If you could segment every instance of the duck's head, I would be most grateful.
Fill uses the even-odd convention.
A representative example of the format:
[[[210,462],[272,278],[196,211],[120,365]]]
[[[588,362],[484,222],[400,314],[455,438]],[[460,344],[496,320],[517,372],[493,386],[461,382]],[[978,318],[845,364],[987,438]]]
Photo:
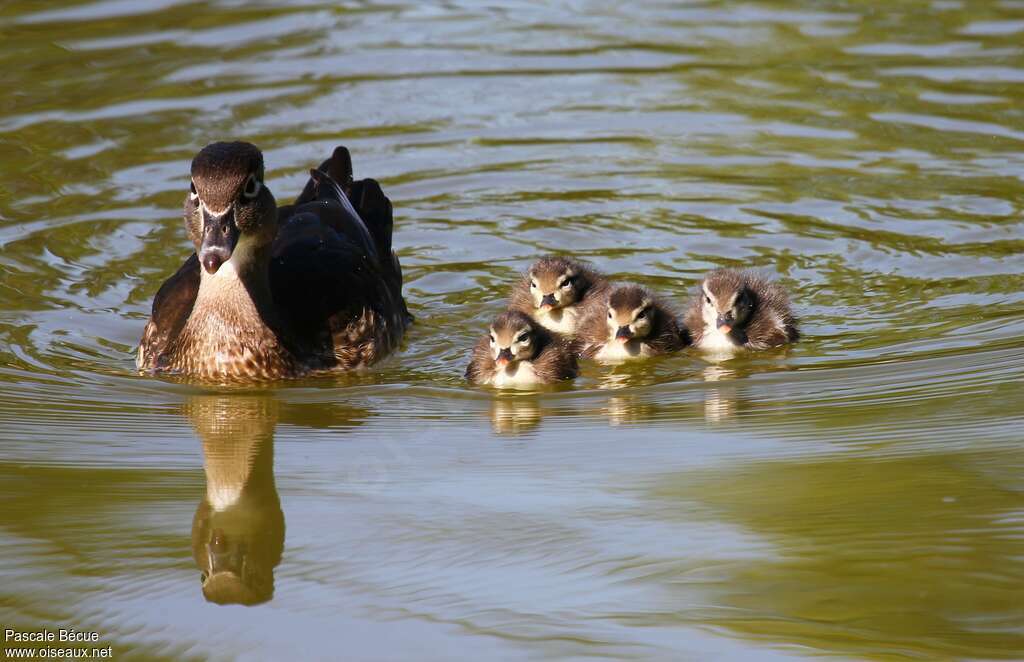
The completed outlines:
[[[581,299],[589,283],[582,265],[571,259],[559,257],[547,257],[536,262],[528,271],[529,286],[534,305],[538,309],[547,311],[572,305]]]
[[[275,199],[264,183],[264,168],[262,152],[248,142],[218,142],[205,146],[192,161],[190,190],[185,202],[184,215],[188,231],[203,269],[209,274],[216,274],[225,263],[230,263],[239,272],[250,266],[258,249],[271,245],[277,231],[277,212]]]
[[[530,317],[518,311],[506,311],[495,318],[490,327],[489,338],[491,354],[497,367],[502,368],[521,361],[528,361],[535,357],[538,350],[538,328]]]
[[[621,285],[612,290],[608,299],[607,322],[609,333],[609,338],[617,342],[625,343],[633,339],[644,339],[650,334],[657,313],[652,295],[644,288],[637,285]]]
[[[705,325],[709,328],[716,328],[725,334],[735,329],[743,329],[748,324],[757,305],[756,295],[741,272],[726,270],[718,270],[709,274],[701,284],[702,314]]]

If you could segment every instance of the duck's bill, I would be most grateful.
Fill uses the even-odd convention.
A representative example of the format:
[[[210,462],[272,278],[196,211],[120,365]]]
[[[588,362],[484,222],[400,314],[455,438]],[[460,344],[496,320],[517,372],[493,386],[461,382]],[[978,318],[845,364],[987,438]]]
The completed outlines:
[[[217,217],[204,212],[203,237],[198,254],[199,259],[205,271],[211,275],[216,273],[222,264],[230,260],[238,240],[239,231],[235,223],[233,209]]]

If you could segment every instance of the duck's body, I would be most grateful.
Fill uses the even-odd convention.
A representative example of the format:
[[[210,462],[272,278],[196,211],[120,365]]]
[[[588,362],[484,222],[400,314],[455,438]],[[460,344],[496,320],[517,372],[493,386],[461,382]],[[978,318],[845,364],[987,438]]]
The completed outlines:
[[[136,360],[140,370],[175,373],[211,380],[275,379],[302,375],[317,370],[358,368],[374,362],[396,347],[410,319],[401,293],[401,269],[391,249],[392,207],[374,180],[352,182],[347,150],[341,148],[314,172],[295,204],[279,208],[262,181],[262,153],[246,143],[215,143],[202,150],[193,163],[193,191],[185,201],[185,220],[197,252],[158,290]],[[343,180],[346,191],[327,172]]]
[[[509,310],[495,318],[488,335],[481,338],[474,348],[465,376],[473,384],[501,387],[526,388],[543,384],[550,384],[577,377],[578,371],[575,350],[571,344],[560,336],[549,332],[523,312]]]
[[[547,379],[540,375],[532,362],[520,362],[501,369],[495,369],[492,373],[490,380],[484,383],[496,387],[527,388],[539,384],[552,383],[560,380],[554,379]]]
[[[680,326],[675,314],[647,288],[638,285],[624,284],[611,289],[604,298],[603,306],[589,317],[580,328],[579,339],[582,357],[610,363],[656,356],[678,351],[689,344],[688,334]]]
[[[710,273],[704,278],[687,311],[685,322],[695,347],[710,353],[731,354],[745,350],[759,350],[782,346],[798,341],[800,334],[787,295],[781,286],[753,272],[720,269]]]
[[[530,316],[538,323],[550,331],[571,337],[576,334],[581,323],[591,315],[595,309],[600,306],[608,287],[606,279],[593,268],[577,260],[564,257],[553,256],[543,258],[534,263],[513,290],[509,303],[509,309],[520,311]]]

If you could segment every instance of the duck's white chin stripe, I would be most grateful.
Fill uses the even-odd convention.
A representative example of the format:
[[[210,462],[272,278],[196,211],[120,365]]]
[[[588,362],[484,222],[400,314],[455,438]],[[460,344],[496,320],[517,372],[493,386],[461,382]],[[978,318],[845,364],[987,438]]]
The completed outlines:
[[[254,241],[250,238],[242,234],[236,244],[229,260],[223,263],[214,274],[206,274],[205,269],[202,275],[218,279],[231,279],[238,278],[239,275],[250,262],[253,258],[254,250]]]

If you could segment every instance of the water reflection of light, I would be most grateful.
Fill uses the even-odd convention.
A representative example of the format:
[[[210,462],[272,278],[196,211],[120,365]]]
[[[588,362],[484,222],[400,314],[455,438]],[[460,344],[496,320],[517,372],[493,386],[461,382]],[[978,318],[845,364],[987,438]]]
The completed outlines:
[[[631,378],[630,373],[618,372],[610,370],[599,377],[598,388],[603,389],[619,389],[624,388],[629,385]]]
[[[541,419],[541,411],[536,398],[508,397],[497,397],[492,402],[490,413],[493,431],[497,434],[504,434],[515,435],[534,430],[539,426]]]
[[[705,395],[704,408],[706,421],[712,424],[722,423],[734,417],[736,408],[735,394],[732,388],[726,387],[714,387],[706,390]],[[720,365],[714,364],[705,367],[701,375],[706,382],[719,382],[732,380],[736,375],[735,371]]]

